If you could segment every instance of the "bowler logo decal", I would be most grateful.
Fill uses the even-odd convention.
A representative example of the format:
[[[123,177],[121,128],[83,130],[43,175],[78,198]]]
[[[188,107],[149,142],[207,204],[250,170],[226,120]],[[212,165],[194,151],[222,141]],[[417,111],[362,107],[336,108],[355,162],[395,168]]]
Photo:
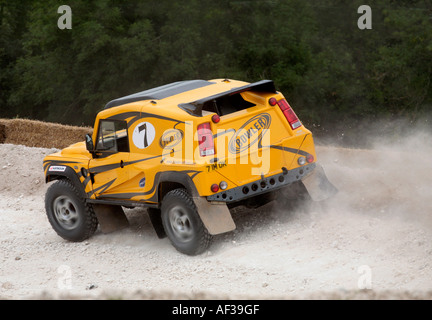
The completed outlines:
[[[269,129],[271,122],[271,118],[270,114],[266,113],[261,114],[257,115],[250,119],[244,124],[243,124],[230,140],[229,145],[229,151],[235,154],[244,151],[252,145],[256,143],[260,146],[263,134],[263,130]]]
[[[155,129],[153,125],[151,123],[147,122],[141,122],[134,128],[132,139],[135,146],[139,149],[144,149],[151,145],[155,137]]]
[[[159,145],[163,148],[165,148],[168,144],[170,148],[172,148],[178,145],[182,141],[184,134],[182,130],[178,129],[169,129],[164,132],[159,141]]]

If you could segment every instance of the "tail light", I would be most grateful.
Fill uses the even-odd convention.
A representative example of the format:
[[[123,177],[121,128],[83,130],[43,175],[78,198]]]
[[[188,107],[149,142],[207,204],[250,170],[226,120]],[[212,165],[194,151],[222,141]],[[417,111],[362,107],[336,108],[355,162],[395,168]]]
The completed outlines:
[[[217,184],[213,184],[211,187],[211,191],[215,193],[219,191],[219,185]]]
[[[303,166],[306,162],[306,158],[304,157],[299,157],[297,161],[299,165]]]
[[[215,151],[214,150],[214,145],[213,134],[210,127],[210,123],[208,121],[207,123],[203,123],[199,125],[198,125],[197,129],[200,154],[201,157],[209,156],[210,155],[214,155]]]
[[[220,121],[220,116],[218,114],[214,114],[212,117],[213,124],[214,123],[219,123]]]
[[[277,103],[290,125],[293,130],[296,129],[302,125],[300,121],[295,113],[285,99],[283,99],[277,102]]]

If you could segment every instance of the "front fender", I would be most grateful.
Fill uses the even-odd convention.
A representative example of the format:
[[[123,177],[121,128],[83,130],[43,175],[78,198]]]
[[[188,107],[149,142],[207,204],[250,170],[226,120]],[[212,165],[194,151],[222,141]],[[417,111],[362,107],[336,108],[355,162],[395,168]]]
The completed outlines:
[[[90,180],[90,177],[83,177],[81,170],[76,171],[72,168],[68,166],[51,162],[47,162],[46,165],[45,182],[48,183],[52,181],[58,180],[66,178],[72,182],[80,193],[83,198],[87,198],[85,190],[86,186]],[[84,178],[83,182],[80,178]]]

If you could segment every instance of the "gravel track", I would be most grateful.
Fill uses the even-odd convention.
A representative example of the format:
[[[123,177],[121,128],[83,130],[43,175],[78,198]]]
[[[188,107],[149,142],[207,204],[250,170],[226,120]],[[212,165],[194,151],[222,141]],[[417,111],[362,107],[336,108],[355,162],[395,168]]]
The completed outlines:
[[[55,298],[200,299],[204,298],[299,299],[309,298],[318,299],[432,299],[432,187],[432,146],[417,148],[413,138],[396,144],[384,144],[371,150],[347,149],[328,146],[317,147],[319,161],[323,164],[329,179],[341,190],[334,198],[324,203],[307,203],[295,208],[279,209],[273,204],[254,210],[239,209],[232,214],[238,227],[235,231],[215,237],[209,251],[199,256],[191,257],[180,254],[172,247],[167,239],[158,240],[145,209],[126,210],[131,227],[111,234],[103,234],[98,230],[92,238],[80,243],[74,243],[63,240],[53,231],[46,217],[44,207],[44,194],[47,188],[44,182],[41,160],[54,149],[31,148],[18,145],[0,144],[0,297],[8,299]]]

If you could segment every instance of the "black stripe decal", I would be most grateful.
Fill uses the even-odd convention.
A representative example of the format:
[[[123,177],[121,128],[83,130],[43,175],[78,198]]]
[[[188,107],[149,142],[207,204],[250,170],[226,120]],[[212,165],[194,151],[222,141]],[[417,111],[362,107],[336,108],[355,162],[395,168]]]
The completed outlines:
[[[141,112],[123,112],[125,113],[116,114],[106,119],[109,120],[123,120],[128,118],[132,118],[127,123],[128,128],[130,128],[132,125],[134,123],[140,119],[142,118],[142,116]]]
[[[176,124],[183,123],[184,123],[184,121],[180,121],[177,119],[167,117],[149,113],[142,113],[141,118],[155,118],[163,120],[172,121],[178,123]]]
[[[165,171],[164,173],[174,172],[177,173],[177,172],[182,173],[187,173],[185,174],[193,173],[193,175],[191,177],[192,180],[197,174],[201,173],[201,171],[191,170],[186,170],[184,171]],[[156,187],[156,183],[154,183],[152,187],[149,191],[146,192],[141,194],[142,195],[146,195],[154,193]],[[159,177],[162,172],[157,172],[153,181],[159,183],[160,178]]]
[[[150,195],[154,193],[155,193],[156,186],[159,184],[160,176],[163,173],[167,173],[171,172],[178,173],[176,172],[183,173],[187,173],[185,174],[194,173],[190,176],[192,180],[197,175],[203,171],[190,170],[186,170],[184,171],[168,171],[160,172],[156,173],[155,177],[153,180],[154,183],[152,187],[149,191],[145,192],[137,193],[122,193],[114,194],[102,195],[97,198],[100,199],[130,199],[136,196],[141,196]],[[144,200],[145,201],[150,201],[153,197],[153,196],[149,198]]]
[[[119,193],[117,194],[101,195],[97,198],[100,199],[130,199],[136,196],[144,195],[141,193]]]
[[[96,167],[90,168],[90,171],[94,174],[102,173],[105,172],[116,169],[120,167],[120,163],[115,163],[117,164],[104,165]],[[138,163],[153,159],[158,158],[164,156],[162,155],[157,155],[159,156],[155,156],[147,158],[123,163],[123,166],[127,166]]]
[[[133,117],[132,118],[132,119],[128,121],[128,128],[134,123],[139,120],[141,119],[148,118],[153,118],[170,121],[176,122],[176,125],[180,123],[184,123],[184,121],[180,121],[176,119],[158,115],[149,113],[133,112],[124,112],[126,113],[122,113],[114,115],[106,119],[107,120],[122,120]]]
[[[102,193],[106,190],[114,183],[117,178],[116,178],[99,187],[88,193],[88,197],[90,197],[97,192],[100,191],[100,193]]]
[[[122,120],[133,117],[139,116],[141,113],[142,112],[133,111],[131,112],[125,112],[113,115],[106,119],[107,120]]]
[[[221,131],[213,135],[213,137],[214,139],[222,135],[233,132],[234,132],[235,134],[236,130],[231,128],[224,131]]]
[[[87,186],[88,183],[90,182],[91,178],[89,175],[88,178],[87,176],[83,182],[82,182],[84,189],[85,190]]]
[[[198,174],[202,172],[200,171],[196,171],[190,176],[192,180],[193,179],[194,179],[197,174],[198,176]]]
[[[309,153],[299,149],[292,148],[280,146],[275,145],[271,145],[270,148],[271,148],[288,152],[296,154],[301,154],[299,155],[308,156],[309,154]]]
[[[73,164],[79,164],[80,162],[73,161],[69,161],[51,160],[47,160],[45,161],[44,162],[44,170],[46,170],[48,166],[52,165],[56,165]]]

